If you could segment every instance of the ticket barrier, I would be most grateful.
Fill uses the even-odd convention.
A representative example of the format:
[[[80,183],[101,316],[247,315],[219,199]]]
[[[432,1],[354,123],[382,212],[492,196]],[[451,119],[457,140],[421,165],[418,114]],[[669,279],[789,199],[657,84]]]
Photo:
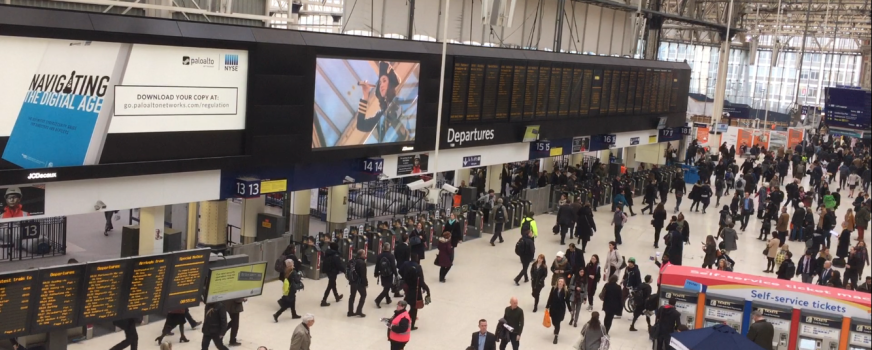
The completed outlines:
[[[686,291],[662,286],[660,294],[660,306],[668,304],[669,299],[673,297],[676,299],[676,303],[675,308],[681,313],[681,323],[688,327],[690,329],[694,329],[695,321],[697,312],[698,294],[695,292]]]
[[[372,265],[376,264],[377,256],[381,253],[384,240],[384,238],[380,232],[373,231],[371,226],[365,229],[365,237],[367,242],[365,246],[367,250],[367,263],[372,264]]]
[[[738,300],[725,299],[720,297],[714,297],[709,295],[705,301],[704,320],[703,327],[710,327],[719,324],[724,324],[731,327],[741,334],[742,332],[742,327],[744,311],[744,301]]]
[[[320,279],[321,275],[321,271],[322,255],[321,251],[318,251],[314,246],[304,245],[302,249],[302,253],[305,258],[309,263],[308,265],[304,265],[303,270],[303,274],[306,278],[314,280]]]
[[[496,209],[490,209],[487,215],[488,216],[486,222],[484,222],[482,226],[481,233],[484,233],[493,234],[494,230],[495,216]]]
[[[329,236],[329,241],[332,242],[334,241],[332,235],[328,233],[320,232],[317,235],[318,242],[319,248],[320,246],[321,251],[325,251],[330,248],[329,247],[329,242],[328,244],[327,239]]]
[[[842,318],[823,314],[808,312],[801,312],[799,331],[797,337],[797,350],[839,350],[839,341],[841,334]]]
[[[349,260],[349,253],[352,249],[352,241],[349,234],[348,235],[347,230],[338,230],[338,228],[334,234],[336,244],[337,242],[339,257],[342,262],[344,266]]]
[[[482,230],[484,225],[484,215],[482,211],[477,210],[472,213],[475,213],[470,220],[467,220],[464,231],[463,241],[468,241],[474,239],[480,238],[482,234]]]
[[[756,303],[752,306],[756,310],[761,311],[766,320],[773,325],[774,329],[773,345],[772,350],[788,350],[789,343],[791,335],[790,333],[792,316],[792,310],[772,307]]]
[[[352,250],[352,254],[350,260],[352,260],[356,257],[359,250],[368,250],[368,242],[365,233],[359,231],[355,231],[352,235],[354,236]]]
[[[427,222],[421,222],[424,229],[424,236],[423,241],[425,244],[425,250],[431,250],[436,249],[435,240],[439,237],[438,235],[442,233],[436,231],[441,231],[441,226],[440,228],[434,227],[431,223]]]
[[[532,209],[532,202],[528,200],[520,200],[519,202],[521,205],[521,209],[522,215],[526,215],[526,213],[529,213]],[[543,213],[538,213],[541,214]]]
[[[869,350],[872,346],[872,326],[868,320],[854,320],[852,319],[848,345],[847,350]]]
[[[518,227],[514,225],[515,206],[513,202],[505,197],[504,201],[504,205],[506,212],[506,219],[503,225],[503,230],[505,231]]]
[[[521,226],[521,222],[524,217],[523,204],[518,200],[516,199],[511,201],[514,208],[514,212],[512,216],[512,226],[513,228]]]
[[[611,184],[610,183],[606,183],[606,181],[602,181],[601,183],[603,188],[602,193],[602,204],[611,204],[613,199],[613,189]]]

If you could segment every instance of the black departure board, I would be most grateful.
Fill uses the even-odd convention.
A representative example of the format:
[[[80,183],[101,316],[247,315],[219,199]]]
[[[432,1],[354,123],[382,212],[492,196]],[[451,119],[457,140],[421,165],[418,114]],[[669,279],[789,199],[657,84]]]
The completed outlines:
[[[80,315],[80,322],[87,323],[98,321],[110,321],[121,317],[121,306],[124,301],[127,290],[124,284],[130,261],[128,259],[91,263],[86,266],[84,285],[85,299]]]
[[[461,60],[462,59],[455,59],[452,84],[452,93],[450,111],[450,122],[462,122],[465,118],[465,112],[468,94],[469,68],[469,63]]]
[[[591,102],[592,96],[593,87],[594,79],[594,71],[590,69],[584,69],[583,72],[581,84],[581,100],[579,108],[579,116],[586,116],[591,114],[590,112],[592,108]],[[597,110],[598,108],[598,100],[597,102]]]
[[[629,72],[627,96],[626,109],[626,114],[633,114],[635,110],[634,108],[635,104],[636,94],[636,89],[638,78],[638,70],[633,70]]]
[[[494,116],[497,121],[504,121],[508,120],[512,98],[512,91],[515,87],[512,83],[513,71],[514,66],[510,64],[504,64],[499,67],[498,76],[498,85],[496,92],[495,112]]]
[[[645,91],[643,101],[643,112],[653,112],[652,105],[652,101],[656,100],[652,95],[654,92],[654,87],[656,84],[655,77],[655,73],[650,70],[645,72]]]
[[[549,94],[549,83],[551,76],[551,68],[550,63],[542,63],[539,70],[536,95],[536,104],[534,118],[537,119],[544,119],[547,115],[547,106]]]
[[[28,334],[31,322],[30,321],[31,314],[30,312],[32,296],[37,282],[37,270],[31,270],[25,271],[0,274],[0,316],[0,338],[9,338]]]
[[[678,92],[679,88],[677,72],[673,72],[672,77],[671,92],[671,96],[669,108],[669,112],[676,112],[678,107]]]
[[[611,88],[613,80],[612,75],[612,69],[606,69],[603,74],[602,83],[602,90],[600,102],[600,114],[605,115],[609,114],[609,106],[611,95]]]
[[[618,92],[618,96],[617,111],[619,114],[623,114],[627,112],[627,104],[628,96],[630,71],[625,70],[621,72],[621,80]]]
[[[575,67],[573,70],[571,82],[570,94],[567,98],[569,99],[568,115],[571,117],[575,117],[579,115],[579,108],[581,100],[581,89],[582,91],[581,81],[583,73],[583,69]]]
[[[172,267],[171,277],[168,281],[167,291],[167,295],[164,308],[167,311],[182,308],[198,306],[202,293],[202,287],[204,286],[207,273],[207,266],[210,254],[210,250],[206,249],[201,250],[187,251],[174,253],[172,257]]]
[[[657,97],[655,112],[659,113],[664,111],[664,106],[666,98],[666,73],[662,71],[658,72]]]
[[[517,64],[511,67],[513,71],[511,80],[511,91],[509,113],[511,121],[519,121],[523,119],[525,107],[525,91],[527,84],[527,67],[522,64]]]
[[[547,112],[547,117],[557,117],[561,106],[560,97],[561,93],[560,89],[562,80],[563,68],[559,64],[555,64],[552,68],[549,86],[549,90]]]
[[[490,121],[495,118],[497,98],[499,82],[500,65],[496,62],[489,62],[485,65],[484,80],[484,86],[482,92],[483,100],[482,98],[481,119],[483,121]]]
[[[126,309],[125,317],[132,317],[161,310],[164,303],[164,288],[166,284],[167,273],[170,265],[171,255],[167,254],[130,258],[130,284]]]
[[[635,96],[634,109],[634,113],[637,114],[641,113],[643,110],[643,105],[645,88],[646,84],[645,76],[645,71],[638,71],[637,76],[636,92]]]
[[[617,70],[613,70],[612,75],[612,79],[609,92],[610,90],[609,105],[609,115],[613,115],[617,114],[617,106],[619,98],[619,91],[621,76],[621,71]]]
[[[528,65],[527,68],[525,88],[524,111],[523,120],[529,120],[533,118],[535,114],[536,101],[538,89],[539,73],[539,67],[534,65]]]
[[[485,74],[485,63],[474,62],[469,64],[469,71],[468,94],[466,110],[466,121],[479,121],[481,115],[482,93],[482,89],[484,84]]]
[[[43,269],[38,270],[39,276],[35,291],[36,298],[30,333],[45,333],[55,329],[65,329],[75,327],[79,324],[78,319],[79,309],[83,300],[81,288],[85,265],[67,265],[58,267]]]
[[[603,70],[599,69],[595,69],[592,74],[591,89],[589,105],[589,115],[596,115],[600,114],[600,108],[602,96],[603,88]],[[581,103],[584,104],[584,101]]]

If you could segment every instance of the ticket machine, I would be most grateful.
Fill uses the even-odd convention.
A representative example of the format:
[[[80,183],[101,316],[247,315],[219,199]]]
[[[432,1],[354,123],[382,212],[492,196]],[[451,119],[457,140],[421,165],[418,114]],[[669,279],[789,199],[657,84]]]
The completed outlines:
[[[842,320],[841,316],[820,314],[808,312],[801,313],[797,344],[797,350],[839,350],[839,341],[841,333]]]
[[[694,329],[697,308],[698,298],[697,294],[663,286],[661,289],[660,302],[661,306],[668,304],[669,299],[674,297],[676,300],[676,309],[680,312],[681,316],[680,322],[690,329]]]
[[[788,309],[775,308],[762,305],[754,304],[755,310],[760,310],[766,320],[773,325],[775,331],[773,339],[773,350],[788,350],[789,340],[791,336],[790,331],[791,327],[792,311]]]
[[[872,327],[868,319],[864,320],[852,320],[851,325],[851,331],[848,340],[849,342],[847,350],[867,350],[872,349]]]
[[[744,301],[726,299],[716,296],[708,295],[705,304],[703,327],[709,327],[718,324],[726,324],[733,328],[740,333],[742,332],[742,321],[744,310]]]

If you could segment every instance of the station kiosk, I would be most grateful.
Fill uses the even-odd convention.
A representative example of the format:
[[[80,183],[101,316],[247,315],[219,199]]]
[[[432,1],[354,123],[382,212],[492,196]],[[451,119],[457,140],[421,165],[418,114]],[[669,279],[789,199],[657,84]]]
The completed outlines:
[[[697,312],[698,298],[698,294],[666,287],[661,287],[661,293],[660,306],[668,304],[669,299],[674,297],[676,300],[675,308],[680,312],[681,316],[680,322],[685,325],[690,329],[694,329],[695,321]]]
[[[816,313],[802,312],[800,322],[797,338],[797,350],[838,350],[841,333],[842,319],[838,318],[833,315],[824,315]]]
[[[867,318],[867,320],[853,320],[851,324],[851,328],[848,340],[848,345],[847,350],[867,350],[872,349],[872,326]]]
[[[742,320],[744,312],[744,302],[709,296],[705,303],[704,318],[703,327],[710,327],[719,324],[725,324],[735,329],[738,333],[742,334]]]
[[[765,306],[758,306],[755,303],[755,310],[761,311],[766,320],[773,325],[774,330],[773,345],[773,350],[788,350],[791,334],[790,335],[791,327],[792,310],[780,308],[776,308]]]

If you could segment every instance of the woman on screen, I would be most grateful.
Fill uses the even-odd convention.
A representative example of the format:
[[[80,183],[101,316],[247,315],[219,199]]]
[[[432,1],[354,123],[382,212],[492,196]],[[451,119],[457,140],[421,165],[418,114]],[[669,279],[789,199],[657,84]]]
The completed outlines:
[[[362,88],[363,95],[359,102],[357,117],[357,130],[364,132],[373,132],[377,143],[403,141],[408,139],[408,135],[399,135],[400,130],[396,129],[400,124],[400,120],[402,113],[397,96],[398,89],[400,82],[390,62],[378,61],[379,71],[379,79],[375,86],[366,81],[358,83]],[[370,92],[375,87],[375,97],[377,98],[380,110],[371,118],[366,118],[368,108],[369,104],[368,100]],[[397,135],[395,140],[386,140],[390,128],[397,130]]]

